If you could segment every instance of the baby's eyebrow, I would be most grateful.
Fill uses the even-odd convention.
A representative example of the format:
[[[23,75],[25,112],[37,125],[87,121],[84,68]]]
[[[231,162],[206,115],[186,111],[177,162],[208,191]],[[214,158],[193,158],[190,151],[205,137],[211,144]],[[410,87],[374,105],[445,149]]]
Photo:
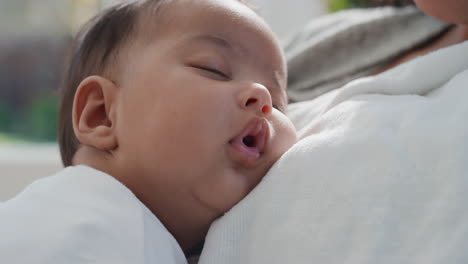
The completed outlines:
[[[205,35],[199,35],[194,37],[194,40],[205,41],[210,42],[216,45],[220,46],[224,48],[233,49],[232,45],[226,40],[220,37],[213,35],[209,35],[203,34]]]
[[[247,52],[244,48],[238,45],[234,45],[224,38],[223,37],[211,34],[201,34],[190,37],[186,40],[188,43],[193,42],[200,42],[214,45],[219,47],[229,52],[239,56],[244,56],[248,53]]]

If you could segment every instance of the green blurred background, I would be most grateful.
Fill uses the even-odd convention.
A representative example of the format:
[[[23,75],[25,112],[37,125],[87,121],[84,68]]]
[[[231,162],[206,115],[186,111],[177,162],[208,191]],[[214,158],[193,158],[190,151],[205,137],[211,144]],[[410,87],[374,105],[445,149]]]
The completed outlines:
[[[355,8],[367,8],[383,6],[391,5],[392,6],[405,6],[413,3],[413,0],[330,0],[329,2],[328,0],[328,5],[330,12],[335,12],[346,9]]]
[[[92,16],[106,3],[101,0],[7,0],[0,2],[0,142],[51,142],[56,140],[57,131],[58,95],[57,89],[59,85],[67,49],[71,41],[72,36],[81,24]]]

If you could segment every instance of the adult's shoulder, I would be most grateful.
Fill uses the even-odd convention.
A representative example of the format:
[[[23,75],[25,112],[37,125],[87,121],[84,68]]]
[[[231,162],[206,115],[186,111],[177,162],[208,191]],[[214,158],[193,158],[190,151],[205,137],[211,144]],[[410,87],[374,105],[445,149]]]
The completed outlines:
[[[314,98],[327,92],[342,86],[351,80],[371,74],[405,52],[425,42],[444,31],[449,25],[424,14],[413,6],[400,8],[394,7],[387,7],[364,9],[353,9],[340,12],[313,19],[294,35],[284,44],[288,67],[289,78],[288,82],[290,98],[294,101],[301,101]]]
[[[284,48],[287,54],[292,52],[300,46],[304,45],[304,42],[310,41],[313,39],[322,39],[326,36],[332,36],[342,31],[346,31],[353,27],[377,21],[385,21],[393,17],[403,18],[406,17],[417,17],[424,16],[422,12],[413,6],[399,7],[385,6],[387,7],[371,8],[357,8],[349,9],[312,18],[301,28],[297,30],[284,42]]]

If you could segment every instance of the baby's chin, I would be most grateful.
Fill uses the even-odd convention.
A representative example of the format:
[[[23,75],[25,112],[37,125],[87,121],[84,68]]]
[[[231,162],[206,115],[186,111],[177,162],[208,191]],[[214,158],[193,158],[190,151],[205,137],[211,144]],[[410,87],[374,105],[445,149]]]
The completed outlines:
[[[251,168],[227,168],[222,175],[217,175],[224,179],[221,184],[210,185],[208,193],[205,185],[200,191],[198,199],[205,202],[210,205],[211,209],[216,212],[218,217],[221,216],[243,201],[247,196],[251,195],[266,176],[267,178],[269,173],[276,163],[289,148],[284,145],[274,149],[273,149],[260,160],[257,167]]]
[[[264,179],[268,174],[270,172],[274,165],[280,157],[281,155],[279,156],[269,160],[264,164],[262,164],[263,166],[257,170],[255,172],[248,175],[244,175],[242,176],[248,179],[249,179],[247,186],[244,190],[239,192],[241,194],[237,200],[233,203],[231,207],[235,206],[236,204],[240,202],[246,197],[252,193]]]
[[[269,174],[274,168],[274,166],[285,153],[297,142],[297,138],[291,138],[290,144],[287,148],[283,146],[281,149],[276,150],[275,155],[273,155],[264,163],[262,168],[250,175],[244,175],[245,178],[256,179],[253,183],[249,184],[248,188],[245,188],[245,190],[240,197],[224,211],[227,212],[238,204],[242,202],[246,197],[250,195],[254,195],[256,189],[261,183]]]

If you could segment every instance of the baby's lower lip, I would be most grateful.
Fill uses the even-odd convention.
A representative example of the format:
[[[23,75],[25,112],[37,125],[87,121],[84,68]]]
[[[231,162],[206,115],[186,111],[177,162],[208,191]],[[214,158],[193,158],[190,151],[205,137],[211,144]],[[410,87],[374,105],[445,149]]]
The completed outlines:
[[[256,159],[260,157],[260,152],[257,147],[248,147],[240,140],[230,141],[231,146],[238,150],[239,151],[245,153],[245,155],[251,156],[252,158]]]
[[[237,141],[233,141],[229,142],[229,153],[234,162],[235,162],[249,168],[254,168],[261,156],[259,151],[258,150],[254,148],[250,148],[246,146],[241,142]]]
[[[229,141],[231,156],[235,161],[248,167],[252,167],[256,165],[258,160],[262,157],[266,142],[269,129],[266,120],[261,119],[257,119],[251,121],[247,126],[245,130],[236,137]],[[250,147],[243,142],[243,138],[250,134],[248,133],[253,133],[255,136],[255,144]]]

